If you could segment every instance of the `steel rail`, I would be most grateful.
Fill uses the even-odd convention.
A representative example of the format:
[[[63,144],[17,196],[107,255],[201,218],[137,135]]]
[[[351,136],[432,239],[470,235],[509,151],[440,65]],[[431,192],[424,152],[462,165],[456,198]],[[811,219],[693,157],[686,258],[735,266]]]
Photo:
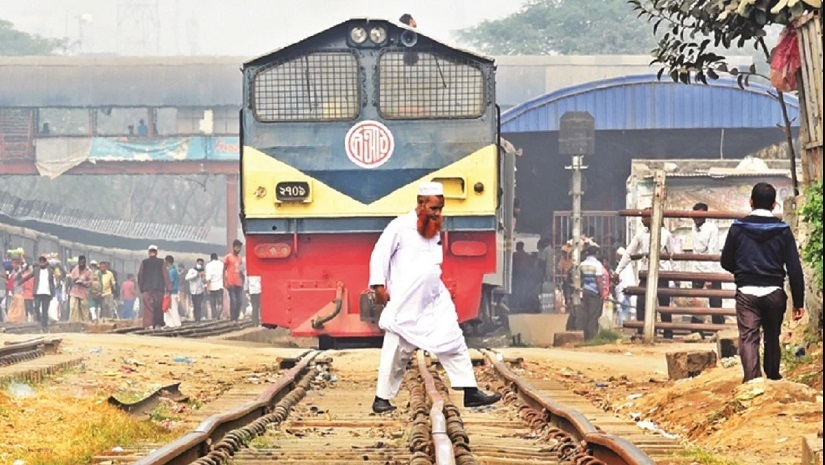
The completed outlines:
[[[719,262],[721,258],[721,254],[709,254],[687,253],[675,253],[670,255],[664,255],[660,256],[660,261],[692,261],[715,262]],[[630,259],[637,260],[643,258],[647,258],[648,254],[633,254]]]
[[[435,459],[435,465],[455,465],[455,454],[452,443],[447,432],[447,423],[444,411],[444,401],[436,387],[434,379],[428,368],[423,352],[419,350],[417,353],[417,359],[420,373],[425,385],[426,391],[432,403],[430,414],[432,439],[433,439]]]
[[[208,454],[211,444],[218,442],[226,433],[251,422],[267,414],[271,408],[291,391],[298,377],[306,371],[310,362],[314,360],[320,352],[312,351],[305,355],[297,364],[274,383],[255,400],[239,406],[227,412],[213,415],[205,419],[193,430],[136,462],[134,465],[178,465],[189,464]]]
[[[735,298],[736,291],[723,289],[703,289],[681,288],[658,288],[657,295],[661,297],[686,297],[709,298],[714,298],[731,299]],[[647,287],[633,286],[629,286],[623,291],[625,295],[645,295]]]
[[[659,275],[659,279],[666,279],[676,281],[708,281],[729,283],[734,282],[734,276],[729,273],[718,273],[696,272],[668,271],[660,271]],[[639,279],[647,279],[648,275],[648,270],[641,270],[639,273]]]
[[[750,215],[750,212],[716,211],[702,211],[670,210],[663,210],[663,216],[667,218],[697,218],[714,219],[731,220],[740,219]],[[623,209],[617,211],[617,216],[628,217],[652,217],[652,210],[630,209]],[[774,216],[781,217],[779,214]]]
[[[507,382],[525,404],[543,415],[548,423],[553,425],[571,436],[578,442],[585,444],[587,450],[594,458],[610,465],[655,465],[655,462],[636,446],[624,439],[601,432],[582,414],[575,410],[564,406],[547,397],[510,370],[503,362],[499,361],[495,353],[483,348],[482,352],[497,374]]]

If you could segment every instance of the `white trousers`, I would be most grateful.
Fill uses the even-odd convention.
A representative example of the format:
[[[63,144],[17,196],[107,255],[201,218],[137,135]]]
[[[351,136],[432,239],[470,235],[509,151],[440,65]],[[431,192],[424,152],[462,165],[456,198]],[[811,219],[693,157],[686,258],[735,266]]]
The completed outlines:
[[[408,364],[416,348],[393,332],[387,331],[384,336],[378,373],[376,396],[382,399],[388,400],[394,398],[398,393]],[[465,346],[462,350],[456,353],[447,355],[437,355],[439,361],[446,371],[452,388],[477,387],[469,352]]]
[[[179,313],[179,295],[175,294],[172,294],[170,300],[170,307],[164,314],[164,322],[167,327],[177,327],[181,326],[181,321]]]

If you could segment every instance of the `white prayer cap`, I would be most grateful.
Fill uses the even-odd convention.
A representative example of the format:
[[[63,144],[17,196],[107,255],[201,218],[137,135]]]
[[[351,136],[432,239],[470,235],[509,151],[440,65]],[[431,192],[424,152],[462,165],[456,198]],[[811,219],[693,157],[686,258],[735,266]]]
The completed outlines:
[[[443,196],[443,184],[436,182],[424,182],[419,185],[418,195],[423,196]]]
[[[158,249],[159,248],[155,245],[151,245],[148,247],[148,251],[153,251],[151,250],[157,251]]]
[[[617,250],[617,254],[621,255],[625,255],[626,251],[627,250],[623,247],[619,247]]]

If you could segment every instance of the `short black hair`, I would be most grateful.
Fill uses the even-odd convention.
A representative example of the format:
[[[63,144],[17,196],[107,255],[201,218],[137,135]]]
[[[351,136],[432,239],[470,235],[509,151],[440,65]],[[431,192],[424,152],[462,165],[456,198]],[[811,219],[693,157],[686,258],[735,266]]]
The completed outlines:
[[[170,255],[167,255],[165,258],[165,260],[166,262],[171,264],[174,263],[174,257]]]
[[[708,205],[700,202],[701,203],[696,203],[693,207],[693,211],[708,211],[709,209]]]
[[[203,263],[205,260],[202,258],[198,258],[196,261],[196,263]]]
[[[601,250],[598,246],[592,245],[586,247],[584,251],[585,255],[592,256],[598,256]]]
[[[238,239],[235,239],[233,242],[233,247],[236,246],[243,246],[243,242]]]
[[[210,255],[210,259],[212,260],[216,260],[218,259],[218,255],[217,253],[213,253]]]
[[[411,22],[413,19],[411,15],[407,13],[405,13],[399,18],[399,22],[409,26]]]
[[[751,199],[753,202],[753,209],[759,209],[772,210],[775,202],[776,202],[776,190],[770,183],[760,182],[753,187],[751,195]]]
[[[84,255],[79,255],[78,257],[78,261],[81,260],[86,260],[86,256]]]
[[[44,256],[40,256],[38,259],[39,262],[44,262],[49,260]]]

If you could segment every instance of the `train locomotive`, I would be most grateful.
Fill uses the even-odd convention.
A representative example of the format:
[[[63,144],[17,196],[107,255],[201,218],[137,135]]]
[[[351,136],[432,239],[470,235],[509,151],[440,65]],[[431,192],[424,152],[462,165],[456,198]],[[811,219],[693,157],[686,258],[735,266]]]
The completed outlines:
[[[380,233],[392,219],[413,209],[420,181],[441,181],[445,191],[443,280],[454,300],[460,323],[473,328],[489,328],[497,316],[498,303],[509,292],[510,280],[515,158],[499,137],[499,110],[495,102],[495,66],[492,59],[446,45],[405,26],[384,20],[351,19],[289,46],[243,64],[243,107],[241,111],[241,218],[246,240],[247,271],[262,278],[262,325],[288,328],[296,337],[319,337],[322,347],[336,341],[381,337],[376,308],[370,304],[367,289],[369,256]]]

